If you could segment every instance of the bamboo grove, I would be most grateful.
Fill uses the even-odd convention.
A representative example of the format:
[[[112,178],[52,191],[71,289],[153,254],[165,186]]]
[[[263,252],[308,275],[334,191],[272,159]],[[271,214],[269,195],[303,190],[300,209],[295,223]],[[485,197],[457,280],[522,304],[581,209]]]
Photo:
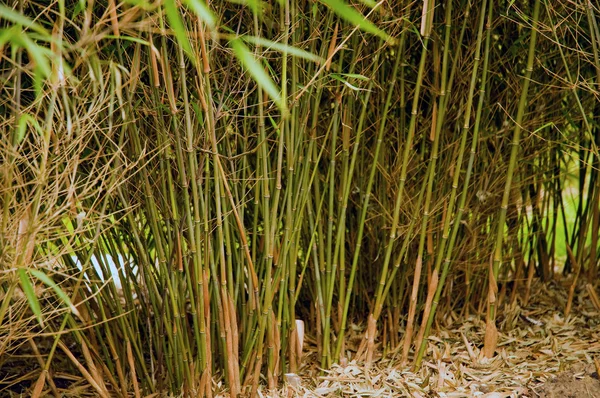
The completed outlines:
[[[600,7],[590,0],[563,1],[449,0],[359,2],[286,0],[262,1],[91,0],[42,2],[11,0],[0,6],[0,195],[2,208],[0,238],[0,364],[27,347],[35,353],[32,395],[57,394],[52,376],[59,358],[64,357],[101,397],[160,392],[210,397],[216,381],[222,381],[232,396],[255,394],[260,383],[272,389],[281,385],[284,374],[300,370],[304,334],[316,342],[321,368],[350,357],[368,362],[394,352],[407,367],[419,368],[428,354],[428,337],[438,329],[474,313],[484,321],[486,356],[494,356],[504,307],[528,304],[533,280],[550,281],[560,273],[576,275],[564,313],[569,313],[578,280],[594,283],[598,277],[600,98]],[[364,325],[364,339],[357,352],[344,339],[352,324]],[[119,273],[110,278],[109,263],[117,263]]]

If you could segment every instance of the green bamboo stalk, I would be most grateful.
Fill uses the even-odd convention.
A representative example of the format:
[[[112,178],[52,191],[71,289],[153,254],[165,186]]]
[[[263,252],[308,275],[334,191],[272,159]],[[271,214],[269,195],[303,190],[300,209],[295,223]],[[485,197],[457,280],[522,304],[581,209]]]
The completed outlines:
[[[429,37],[427,36],[423,38],[423,45],[419,67],[411,111],[411,116],[407,140],[405,146],[403,156],[402,175],[401,173],[400,181],[406,181],[406,173],[409,155],[416,128],[416,117],[418,113],[419,98],[423,79],[424,68],[427,57]],[[420,274],[415,273],[413,289],[418,285],[418,281],[420,278]],[[416,303],[416,300],[411,300],[411,305],[413,314]],[[405,337],[409,342],[410,339],[410,335],[407,330]],[[409,313],[409,323],[410,321],[410,312]]]
[[[492,0],[488,2],[483,3],[481,8],[475,56],[465,114],[458,159],[454,171],[451,196],[446,216],[442,238],[438,250],[434,272],[439,272],[443,255],[444,261],[442,272],[431,305],[431,309],[424,326],[419,348],[414,363],[416,370],[420,367],[427,343],[426,339],[430,331],[448,271],[456,237],[461,224],[471,175],[477,147],[481,116],[485,98],[485,91],[489,58],[491,31],[491,21],[493,6]],[[446,248],[444,243],[449,237],[450,221],[460,177],[463,154],[465,150],[467,135],[470,128],[470,124],[472,103],[477,77],[484,21],[486,16],[486,7],[488,7],[486,40],[484,54],[484,60],[479,95],[479,101],[477,109],[469,160],[457,211],[453,221],[452,235]]]
[[[373,90],[374,83],[374,79],[371,79],[365,96],[358,123],[357,130],[357,134],[354,145],[352,158],[349,170],[347,174],[347,181],[345,185],[344,194],[341,203],[342,203],[339,218],[338,216],[340,226],[345,225],[345,221],[348,201],[351,188],[351,183],[353,175],[361,140],[364,131],[364,127],[370,97]],[[336,252],[338,254],[342,239],[344,228],[338,227],[336,239]],[[340,267],[340,286],[345,286],[345,267]],[[328,320],[328,318],[323,311],[322,318]],[[337,264],[338,260],[334,256],[333,264]],[[377,64],[378,56],[376,56],[373,64]],[[343,340],[343,334],[340,334],[338,338]],[[320,308],[322,308],[322,300],[320,300]],[[335,275],[335,269],[331,272]],[[341,301],[344,296],[340,296]]]
[[[192,124],[191,108],[188,95],[186,68],[183,49],[180,45],[179,54],[181,86],[184,103],[187,160],[191,186],[193,211],[193,234],[190,230],[189,250],[193,261],[194,269],[186,270],[185,275],[188,286],[187,291],[192,308],[191,312],[193,321],[195,342],[199,351],[198,360],[200,364],[199,371],[203,372],[208,365],[206,358],[207,347],[204,315],[204,300],[202,288],[202,280],[203,268],[201,264],[202,248],[200,225],[201,225],[200,211],[201,207],[200,202],[199,188],[197,184],[198,178],[196,174],[198,167],[196,152],[193,147],[194,131]],[[183,185],[184,192],[189,190]],[[189,229],[192,220],[188,220]],[[187,217],[191,216],[188,212]]]
[[[377,138],[377,142],[372,166],[367,184],[358,227],[357,241],[353,257],[343,310],[342,318],[339,335],[341,336],[345,333],[348,311],[359,258],[364,230],[366,215],[368,208],[371,192],[378,163],[380,150],[385,128],[385,123],[387,112],[391,103],[391,94],[393,90],[390,90],[384,106],[384,112]],[[427,46],[428,38],[425,38],[423,51],[420,63],[415,92],[415,100],[413,104],[413,117],[411,120],[411,127],[409,131],[409,137],[413,136],[415,128],[416,110],[423,74],[427,50]],[[339,338],[337,342],[334,358],[339,358],[343,339]],[[399,62],[396,60],[392,74],[392,81],[396,80]],[[400,51],[397,58],[400,59]]]
[[[331,312],[333,297],[333,289],[336,275],[332,259],[334,250],[333,245],[333,229],[335,209],[335,204],[334,200],[335,194],[335,182],[336,177],[335,170],[336,164],[337,140],[340,122],[339,117],[339,111],[340,103],[336,100],[332,122],[332,136],[330,150],[330,156],[328,176],[328,206],[327,233],[326,240],[323,245],[326,249],[327,253],[325,263],[326,267],[324,281],[324,299],[326,303],[325,314],[323,320],[324,324],[323,333],[323,343],[321,355],[321,362],[322,366],[330,366],[327,360],[330,356],[329,344],[330,328]]]
[[[442,237],[438,244],[438,250],[425,305],[423,320],[425,322],[428,310],[431,306],[432,297],[431,292],[436,286],[440,266],[449,230],[449,221],[453,212],[456,193],[457,180],[460,173],[466,143],[466,139],[474,89],[476,72],[478,67],[479,55],[485,10],[485,3],[481,12],[476,54],[475,55],[476,61],[474,65],[469,94],[466,107],[467,111],[466,122],[467,127],[463,128],[461,143],[454,173],[454,180],[449,203],[445,210],[445,218]],[[430,163],[428,166],[429,170],[429,177],[418,254],[422,259],[426,232],[430,209],[430,203],[436,171],[436,166],[438,157],[440,136],[447,107],[446,90],[450,91],[452,86],[447,84],[448,68],[449,36],[452,7],[448,6],[446,10],[446,31],[442,69],[442,78],[438,114]],[[403,354],[403,359],[406,360],[409,346],[408,342],[411,336],[407,327],[407,334],[408,338],[405,342]],[[416,343],[417,347],[421,344],[425,330],[424,324],[422,324]]]
[[[488,298],[488,306],[486,330],[486,342],[484,348],[485,355],[489,358],[493,357],[497,342],[497,332],[495,327],[496,311],[496,304],[497,280],[502,259],[502,251],[504,232],[504,227],[514,172],[516,166],[519,149],[521,130],[527,103],[529,85],[533,69],[539,17],[540,0],[536,0],[534,7],[532,19],[532,25],[526,70],[523,80],[523,84],[515,124],[511,146],[511,151],[502,201],[499,215],[497,223],[496,238],[492,268],[490,272],[490,292]]]
[[[596,141],[597,137],[594,136],[589,120],[580,98],[562,47],[559,44],[558,49],[560,54],[571,90],[573,96],[580,112],[585,127],[584,132],[587,133],[591,148],[590,156],[596,155],[596,159],[600,156]],[[586,238],[589,225],[593,223],[593,218],[598,219],[598,213],[597,206],[594,206],[589,219],[586,216],[580,229],[578,250],[576,256],[578,264],[582,264],[585,247]],[[587,10],[588,21],[591,27],[590,31],[592,38],[592,45],[594,56],[597,66],[596,70],[597,80],[600,80],[600,67],[597,44],[594,38],[595,34],[593,14],[590,3]],[[546,12],[551,25],[554,38],[557,43],[560,43],[556,30],[556,26],[553,25],[552,18],[550,11],[546,6]],[[588,198],[595,198],[594,185],[592,182],[589,186]],[[595,200],[586,201],[586,213],[587,215],[590,204],[597,203]],[[597,242],[597,230],[592,230],[595,236],[593,247],[596,247],[595,242]],[[579,170],[586,176],[588,173],[586,167]],[[583,199],[583,194],[579,197],[581,205]],[[594,163],[591,161],[585,163],[588,164]],[[593,261],[589,264],[596,264]],[[592,173],[596,174],[593,170]]]

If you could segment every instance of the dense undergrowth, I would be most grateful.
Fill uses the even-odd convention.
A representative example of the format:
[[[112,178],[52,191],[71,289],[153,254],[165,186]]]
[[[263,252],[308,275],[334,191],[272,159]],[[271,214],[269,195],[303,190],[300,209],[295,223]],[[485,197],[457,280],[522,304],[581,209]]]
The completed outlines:
[[[275,389],[282,381],[282,375],[299,369],[304,332],[316,338],[323,368],[347,356],[343,339],[350,321],[369,323],[363,345],[355,355],[370,362],[375,343],[400,348],[401,358],[419,368],[436,318],[460,308],[478,308],[486,323],[485,354],[493,357],[497,342],[496,317],[505,304],[527,303],[533,278],[550,281],[558,267],[557,246],[569,253],[562,272],[595,282],[598,274],[600,101],[600,9],[591,1],[361,1],[350,5],[336,0],[227,1],[117,0],[39,3],[11,0],[0,6],[0,194],[2,206],[0,233],[0,364],[27,344],[37,357],[32,394],[56,391],[52,376],[56,363],[70,362],[101,396],[164,392],[211,395],[212,379],[225,381],[232,395],[255,392],[259,382]],[[109,278],[109,264],[118,264],[118,277]],[[574,211],[564,201],[577,193]]]

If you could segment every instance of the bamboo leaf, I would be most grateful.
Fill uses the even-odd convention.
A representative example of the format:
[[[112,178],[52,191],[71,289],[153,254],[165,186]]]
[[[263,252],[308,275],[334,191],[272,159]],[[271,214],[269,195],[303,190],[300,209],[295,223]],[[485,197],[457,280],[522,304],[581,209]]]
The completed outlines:
[[[364,81],[369,81],[370,79],[364,75],[352,73],[340,73],[338,74],[334,74],[342,77],[350,78],[352,79],[356,79]]]
[[[37,96],[41,95],[43,82],[51,73],[51,68],[49,60],[54,56],[51,50],[45,47],[38,45],[35,41],[31,39],[28,33],[24,31],[18,26],[14,26],[10,28],[0,32],[0,49],[9,41],[14,52],[17,48],[24,48],[28,53],[33,62],[34,67],[33,82],[34,90]]]
[[[116,39],[134,42],[137,43],[148,46],[151,44],[147,41],[139,38],[128,36],[120,35],[122,36],[108,35],[107,35],[103,37],[105,38],[112,39]]]
[[[261,37],[251,36],[243,36],[242,39],[246,42],[250,43],[264,47],[270,48],[282,52],[286,52],[291,55],[312,61],[316,63],[322,63],[326,60],[314,54],[296,47],[272,41]]]
[[[86,5],[84,0],[79,0],[75,6],[72,13],[71,18],[73,20],[82,12],[85,10]]]
[[[45,134],[38,122],[34,117],[27,113],[23,113],[20,117],[18,122],[17,133],[13,138],[13,143],[12,141],[13,146],[17,146],[22,142],[25,137],[27,131],[27,127],[31,126],[42,136]]]
[[[167,18],[170,25],[175,34],[177,40],[182,47],[184,51],[192,60],[194,59],[191,46],[187,36],[187,32],[176,5],[174,0],[164,0],[164,6]]]
[[[329,7],[340,17],[364,31],[375,35],[393,43],[393,39],[386,33],[378,28],[355,9],[342,0],[321,0],[323,4],[327,5]]]
[[[26,272],[23,268],[18,268],[19,277],[21,282],[21,286],[29,304],[29,305],[37,319],[39,323],[43,326],[42,314],[40,305],[35,293],[33,285]]]
[[[197,16],[204,22],[205,22],[210,29],[215,29],[217,21],[216,17],[214,15],[203,0],[185,0],[185,4],[192,9]]]
[[[32,118],[29,114],[25,113],[21,115],[19,119],[17,133],[13,140],[13,145],[17,146],[18,145],[22,142],[25,136],[28,124],[30,123]]]
[[[39,45],[30,36],[27,32],[24,32],[19,26],[15,26],[0,31],[0,49],[7,43],[10,42],[14,49],[15,48],[19,47],[27,50],[35,63],[35,67],[39,68],[47,77],[51,72],[50,64],[48,60],[54,55],[50,49]],[[46,41],[53,41],[47,39],[46,37]]]
[[[8,42],[12,42],[13,40],[14,35],[13,31],[18,30],[18,28],[14,26],[8,29],[0,29],[0,49],[2,49]]]
[[[369,79],[364,76],[355,74],[342,74],[332,73],[330,76],[334,79],[339,81],[341,82],[349,88],[354,91],[367,91],[367,89],[363,89],[355,86],[347,81],[344,77],[357,79],[360,80],[364,80],[368,81]]]
[[[65,305],[69,307],[74,314],[79,315],[78,311],[71,301],[69,297],[49,276],[42,272],[38,270],[30,270],[31,274],[48,286],[52,288],[60,299],[62,300]]]
[[[51,72],[51,68],[48,59],[54,55],[50,50],[35,43],[25,32],[21,32],[19,38],[23,46],[28,52],[33,59],[35,63],[36,69],[37,67],[44,77],[50,76]]]
[[[150,11],[156,8],[154,4],[147,0],[124,0],[125,3],[138,7],[146,11]]]
[[[267,74],[262,66],[254,57],[250,51],[241,40],[242,39],[235,39],[231,40],[230,44],[236,56],[242,64],[255,80],[261,89],[265,90],[278,106],[284,114],[287,114],[287,107],[281,96],[280,92],[275,84],[268,74]]]
[[[262,4],[260,0],[227,0],[231,3],[247,6],[251,9],[253,13],[258,15],[262,15]]]
[[[43,35],[51,36],[49,32],[40,25],[34,22],[25,16],[18,12],[0,3],[0,20],[4,19],[14,23],[20,25],[27,29],[31,29]]]
[[[375,1],[371,0],[360,0],[361,2],[362,3],[371,8],[373,8],[378,4]]]

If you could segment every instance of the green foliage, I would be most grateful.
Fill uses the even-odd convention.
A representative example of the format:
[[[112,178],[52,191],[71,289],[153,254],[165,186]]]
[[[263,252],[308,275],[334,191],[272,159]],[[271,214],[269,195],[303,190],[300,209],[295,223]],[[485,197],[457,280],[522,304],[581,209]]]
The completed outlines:
[[[265,71],[262,65],[255,59],[250,51],[243,43],[240,39],[232,39],[230,44],[237,57],[250,74],[261,88],[265,90],[269,95],[279,106],[286,115],[287,111],[287,107],[285,102],[283,102],[279,91],[270,77]]]
[[[43,326],[43,321],[41,308],[35,292],[34,287],[25,269],[20,268],[18,272],[21,283],[22,288],[28,303],[39,323],[39,324]]]

